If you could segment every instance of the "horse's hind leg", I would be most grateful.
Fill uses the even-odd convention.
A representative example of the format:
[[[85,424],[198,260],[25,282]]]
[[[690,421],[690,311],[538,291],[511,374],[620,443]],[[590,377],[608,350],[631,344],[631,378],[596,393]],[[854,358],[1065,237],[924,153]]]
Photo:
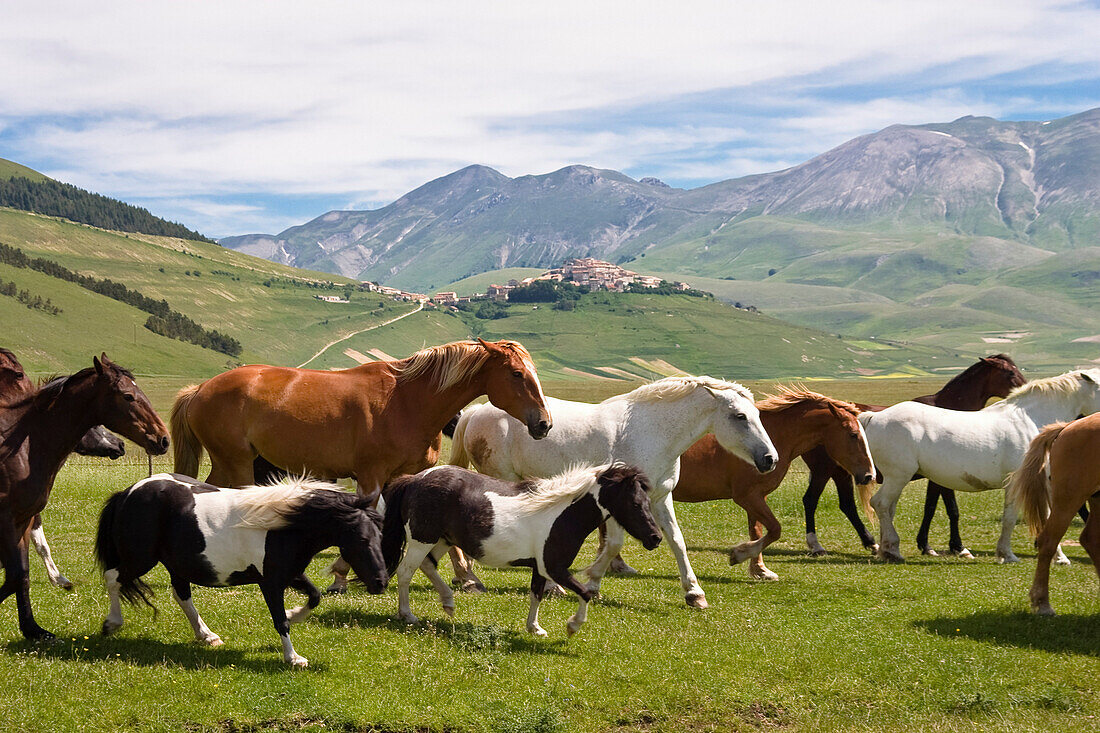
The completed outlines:
[[[454,582],[462,592],[482,593],[487,589],[474,572],[472,568],[472,562],[459,547],[451,547],[449,554],[455,576]]]
[[[0,523],[7,526],[0,530],[0,558],[5,569],[5,581],[0,587],[0,602],[15,593],[20,632],[27,640],[53,640],[54,635],[40,627],[34,619],[29,596],[29,574],[27,546],[24,538],[11,525],[11,521]]]
[[[852,476],[838,466],[832,478],[837,490],[839,507],[859,536],[862,546],[872,552],[877,552],[878,545],[862,521],[855,499],[855,490]]]
[[[398,619],[410,624],[416,624],[419,619],[411,612],[410,601],[410,586],[412,577],[435,545],[425,543],[409,539],[405,554],[398,566],[395,574],[399,584],[399,598]]]
[[[290,624],[304,622],[319,604],[321,596],[320,591],[303,573],[302,574],[290,579],[288,586],[308,596],[306,603],[291,610],[286,613],[287,619]]]
[[[922,554],[934,557],[940,555],[929,545],[929,537],[930,527],[934,518],[942,491],[942,487],[928,480],[926,491],[921,524],[916,537],[917,545]]]
[[[214,647],[220,646],[224,643],[221,638],[207,627],[199,615],[193,603],[190,583],[182,580],[170,574],[170,580],[172,591],[172,595],[186,617],[194,632],[197,641],[203,644]],[[282,603],[282,598],[280,594],[280,607]]]
[[[54,562],[50,548],[42,527],[41,515],[36,515],[28,533],[30,543],[43,561],[50,582],[55,585],[65,590],[73,590],[73,583],[63,576]]]
[[[949,552],[961,558],[973,559],[973,554],[964,546],[960,532],[960,515],[957,498],[957,492],[941,486],[941,493],[949,521],[950,534],[949,545]]]
[[[1085,527],[1080,536],[1081,545],[1085,548],[1094,565],[1094,569],[1100,579],[1100,519],[1097,515],[1097,509],[1100,504],[1100,499],[1096,499],[1085,523]]]
[[[455,610],[455,600],[453,590],[443,579],[438,570],[438,562],[447,551],[448,547],[445,542],[439,542],[422,562],[420,568],[430,581],[439,596],[442,607],[447,616],[453,617]]]
[[[1036,541],[1038,550],[1037,557],[1037,566],[1029,596],[1032,609],[1038,615],[1054,615],[1055,613],[1049,602],[1049,580],[1050,566],[1061,539],[1067,530],[1076,509],[1056,505],[1048,517]]]

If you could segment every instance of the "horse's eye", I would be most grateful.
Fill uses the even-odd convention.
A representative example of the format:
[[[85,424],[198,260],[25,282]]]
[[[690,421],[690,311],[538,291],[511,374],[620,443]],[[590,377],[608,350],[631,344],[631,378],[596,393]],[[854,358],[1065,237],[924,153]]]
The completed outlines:
[[[523,376],[523,371],[518,369],[513,371],[513,376],[518,378],[522,378]]]
[[[738,413],[733,416],[734,420],[743,421],[747,421],[747,415],[743,413]]]
[[[128,402],[132,402],[135,401],[135,397],[133,394],[129,393],[124,393],[123,396],[124,400]]]

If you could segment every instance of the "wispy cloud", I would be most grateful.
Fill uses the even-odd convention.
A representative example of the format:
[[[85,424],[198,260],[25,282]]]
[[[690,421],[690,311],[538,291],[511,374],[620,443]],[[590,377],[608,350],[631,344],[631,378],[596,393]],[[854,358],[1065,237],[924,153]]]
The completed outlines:
[[[950,120],[963,114],[1038,116],[1076,111],[1100,100],[1100,9],[1087,2],[813,2],[766,3],[711,2],[407,3],[128,2],[92,5],[46,2],[10,7],[0,28],[0,154],[74,183],[149,206],[154,211],[215,234],[279,229],[299,215],[294,199],[324,208],[382,204],[433,177],[477,161],[512,175],[544,172],[576,162],[667,178],[673,185],[689,185],[789,166],[856,135],[892,124]]]

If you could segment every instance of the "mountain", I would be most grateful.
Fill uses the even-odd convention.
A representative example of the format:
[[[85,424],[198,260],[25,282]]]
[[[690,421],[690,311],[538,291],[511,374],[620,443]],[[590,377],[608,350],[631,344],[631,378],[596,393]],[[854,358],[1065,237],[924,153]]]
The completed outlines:
[[[220,240],[223,245],[282,262],[405,287],[425,289],[480,272],[515,266],[548,267],[569,256],[593,256],[620,263],[645,256],[660,269],[719,277],[763,278],[801,261],[803,266],[785,274],[800,281],[868,273],[880,258],[906,251],[909,260],[934,262],[945,271],[960,269],[955,262],[945,262],[935,239],[949,236],[954,259],[1013,265],[1032,264],[1056,252],[1097,244],[1100,228],[1100,109],[1048,122],[1004,122],[982,117],[965,117],[950,123],[890,127],[852,140],[798,166],[783,171],[729,180],[690,190],[672,189],[654,178],[637,181],[615,171],[573,165],[545,175],[510,178],[484,166],[471,166],[430,182],[385,207],[370,211],[334,211],[276,235],[248,235]],[[844,250],[825,267],[812,258]]]

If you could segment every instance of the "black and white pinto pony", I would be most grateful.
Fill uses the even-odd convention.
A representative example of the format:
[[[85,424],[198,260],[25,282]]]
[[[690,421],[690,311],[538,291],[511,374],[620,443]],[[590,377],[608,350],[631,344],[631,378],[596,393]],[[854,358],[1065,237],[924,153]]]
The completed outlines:
[[[191,599],[191,583],[211,587],[259,584],[275,627],[281,638],[284,661],[295,667],[306,667],[309,661],[296,653],[289,639],[289,624],[304,621],[320,602],[320,592],[303,573],[314,555],[335,544],[371,594],[383,593],[388,580],[380,547],[381,519],[366,497],[339,490],[335,485],[293,477],[272,485],[225,490],[179,474],[157,474],[109,497],[100,516],[95,548],[111,604],[102,631],[110,635],[123,625],[120,597],[135,605],[140,600],[151,606],[151,589],[140,578],[161,562],[169,572],[172,594],[190,623],[199,642],[219,647],[223,641],[204,624]],[[286,612],[283,595],[288,586],[308,596],[306,604]]]
[[[396,574],[399,584],[399,618],[408,623],[417,623],[409,604],[409,584],[418,567],[426,574],[438,594],[445,614],[454,615],[454,593],[437,571],[438,560],[455,546],[489,567],[532,567],[529,614],[526,625],[528,632],[544,637],[548,633],[538,624],[538,608],[551,580],[581,597],[576,613],[567,621],[567,634],[572,635],[585,623],[588,603],[596,594],[571,575],[570,568],[586,538],[610,517],[650,550],[659,545],[662,536],[650,509],[648,480],[639,469],[621,464],[600,467],[578,466],[551,478],[512,483],[454,466],[439,466],[394,481],[384,490],[385,512],[382,545],[388,571]]]

